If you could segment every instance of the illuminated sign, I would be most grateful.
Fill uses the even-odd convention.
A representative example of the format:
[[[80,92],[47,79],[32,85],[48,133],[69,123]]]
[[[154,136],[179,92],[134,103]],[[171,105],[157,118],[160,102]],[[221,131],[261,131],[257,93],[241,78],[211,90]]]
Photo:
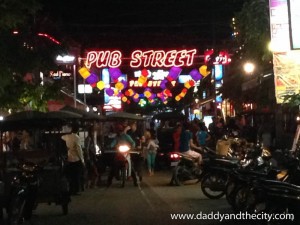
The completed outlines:
[[[299,25],[300,21],[300,1],[298,0],[289,0],[288,4],[289,8],[290,27],[291,35],[291,39],[292,49],[300,49],[300,29]]]
[[[172,50],[168,51],[158,50],[150,50],[146,51],[136,50],[132,52],[130,59],[129,65],[133,68],[144,67],[144,68],[149,67],[172,67],[193,66],[194,58],[197,52],[196,48],[189,50]],[[93,66],[100,68],[106,67],[115,68],[119,67],[122,63],[123,57],[121,52],[117,50],[112,51],[106,50],[108,51],[91,51],[87,53],[86,66],[87,68],[91,68]]]
[[[225,65],[226,65],[230,63],[231,61],[231,59],[229,55],[226,51],[220,51],[218,55],[213,56],[213,58],[212,59],[212,55],[214,55],[214,49],[205,51],[204,55],[204,59],[205,63],[211,63],[215,65],[220,65],[218,64]]]
[[[162,80],[151,80],[146,83],[146,88],[147,87],[160,87]],[[142,84],[137,81],[139,80],[130,80],[129,83],[129,87],[145,87],[145,85]],[[175,81],[171,81],[171,83],[174,87],[175,86],[177,82]]]
[[[50,71],[50,77],[52,77],[54,79],[60,79],[62,77],[70,77],[72,74],[70,72],[58,71]]]

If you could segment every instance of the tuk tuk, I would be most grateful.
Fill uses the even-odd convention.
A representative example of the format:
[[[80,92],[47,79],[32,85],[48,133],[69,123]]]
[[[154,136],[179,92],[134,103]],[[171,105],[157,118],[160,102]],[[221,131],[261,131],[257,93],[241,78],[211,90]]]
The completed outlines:
[[[69,186],[65,173],[64,163],[67,156],[67,149],[65,143],[60,137],[66,132],[64,128],[66,124],[74,122],[81,118],[81,115],[69,112],[50,112],[46,113],[35,111],[24,111],[5,117],[3,121],[0,121],[0,219],[4,216],[3,209],[9,214],[11,202],[12,184],[17,175],[21,176],[23,171],[19,168],[21,163],[29,163],[39,168],[38,173],[38,186],[35,197],[33,209],[37,207],[39,203],[55,204],[61,206],[64,215],[68,214],[68,205],[70,201]]]

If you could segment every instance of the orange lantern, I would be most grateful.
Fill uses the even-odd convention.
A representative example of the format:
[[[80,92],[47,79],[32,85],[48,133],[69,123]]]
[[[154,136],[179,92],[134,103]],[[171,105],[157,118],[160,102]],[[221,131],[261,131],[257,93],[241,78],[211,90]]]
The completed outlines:
[[[120,91],[124,89],[124,84],[122,82],[118,82],[115,84],[115,88]]]
[[[176,101],[180,101],[181,99],[181,98],[178,94],[175,98]]]
[[[78,71],[81,76],[85,79],[90,76],[91,73],[89,71],[86,67],[82,67],[82,68],[78,70],[80,71]]]
[[[208,76],[210,73],[211,72],[207,70],[207,66],[205,65],[204,65],[200,67],[199,70],[200,74],[204,77]]]

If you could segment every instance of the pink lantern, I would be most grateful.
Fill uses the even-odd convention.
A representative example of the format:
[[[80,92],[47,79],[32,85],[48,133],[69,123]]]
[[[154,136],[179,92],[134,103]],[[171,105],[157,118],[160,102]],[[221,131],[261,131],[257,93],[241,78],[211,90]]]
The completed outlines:
[[[202,76],[199,71],[200,70],[194,69],[190,72],[190,76],[194,79],[193,80],[197,81],[201,79],[202,77]]]
[[[118,79],[122,74],[120,69],[118,68],[109,68],[109,72],[110,76],[112,79],[113,80],[115,81],[118,80]]]

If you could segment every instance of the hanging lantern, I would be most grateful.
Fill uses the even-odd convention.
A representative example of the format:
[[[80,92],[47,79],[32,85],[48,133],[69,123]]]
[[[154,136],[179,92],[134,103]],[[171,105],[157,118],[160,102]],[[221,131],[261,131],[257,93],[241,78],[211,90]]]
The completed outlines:
[[[105,86],[105,85],[104,81],[101,81],[97,82],[97,87],[99,90],[103,90]]]
[[[124,96],[120,99],[124,102],[127,102],[128,100],[129,99],[125,96]]]
[[[188,89],[192,88],[191,87],[190,83],[188,82],[190,81],[186,81],[184,84],[184,87]]]
[[[182,70],[180,67],[172,67],[170,70],[168,75],[167,78],[169,81],[172,81],[177,79]]]
[[[109,68],[109,73],[112,80],[117,81],[118,79],[122,74],[120,69],[118,68]]]
[[[211,72],[207,70],[207,66],[205,65],[204,65],[200,67],[199,70],[200,74],[204,77],[208,76],[210,73]]]
[[[86,67],[82,67],[82,68],[78,70],[80,71],[78,71],[81,76],[85,79],[90,76],[90,72],[89,71]]]
[[[178,94],[175,98],[176,101],[180,101],[181,99],[181,98]]]
[[[95,88],[97,85],[97,83],[94,83],[89,85],[93,88]]]
[[[147,77],[141,76],[138,78],[138,83],[141,84],[142,84],[146,83],[147,79]]]
[[[97,75],[92,73],[93,74],[89,74],[91,75],[87,77],[86,80],[87,83],[92,84],[96,83],[100,80],[99,79]]]
[[[141,72],[141,75],[145,77],[147,77],[149,74],[147,69],[143,69]]]
[[[152,95],[152,94],[149,90],[145,90],[147,91],[144,91],[144,96],[149,99]]]
[[[166,89],[167,80],[162,80],[160,84],[160,86],[162,89]]]
[[[115,88],[120,91],[124,89],[124,84],[122,82],[118,82],[115,84]]]
[[[193,80],[197,81],[201,79],[202,77],[202,76],[198,70],[197,69],[194,69],[190,72],[190,76],[194,79]]]
[[[107,95],[109,96],[113,96],[114,92],[115,91],[111,88],[108,88],[105,90]]]
[[[135,93],[133,89],[128,89],[129,95],[129,96],[133,96]]]
[[[118,96],[120,93],[118,89],[114,89],[114,96]]]

